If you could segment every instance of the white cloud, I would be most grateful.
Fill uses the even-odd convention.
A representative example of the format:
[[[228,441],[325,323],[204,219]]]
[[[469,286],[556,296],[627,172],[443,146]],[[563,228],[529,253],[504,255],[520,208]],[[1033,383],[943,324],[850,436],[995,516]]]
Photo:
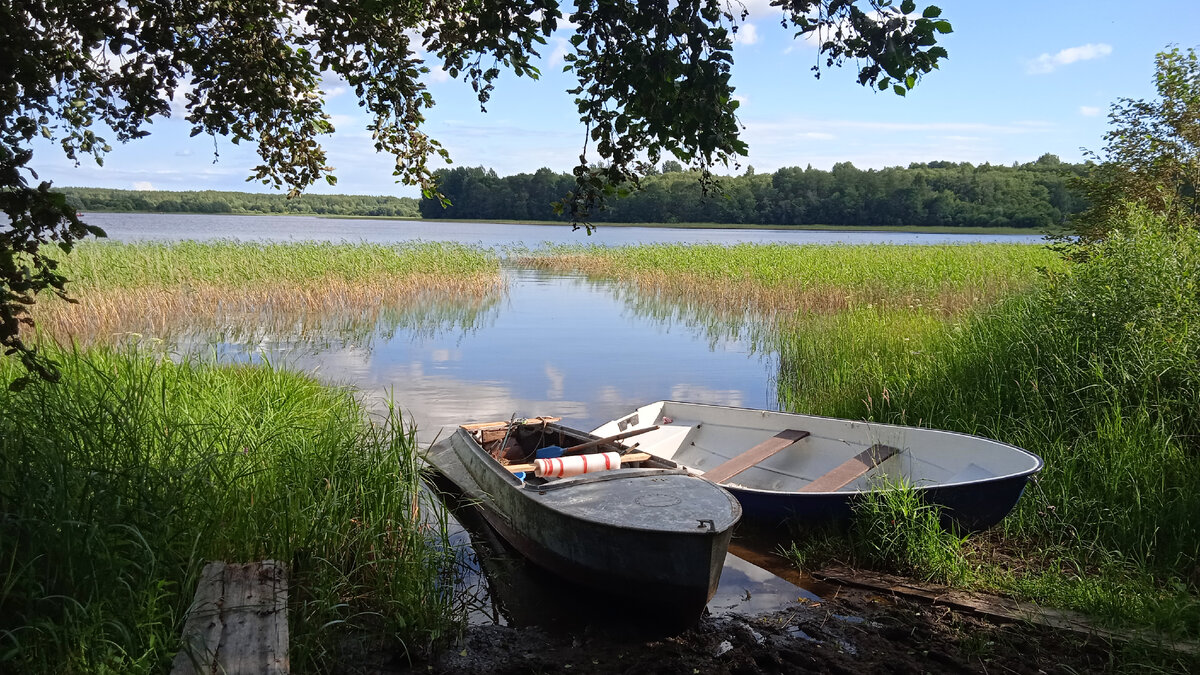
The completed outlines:
[[[1059,129],[1054,125],[1034,120],[1023,120],[1004,123],[987,123],[951,120],[915,122],[879,120],[857,120],[784,117],[745,119],[746,128],[742,137],[750,146],[749,156],[743,163],[753,164],[759,173],[774,171],[782,167],[811,165],[826,170],[837,162],[849,161],[859,168],[883,168],[889,166],[905,166],[912,162],[937,160],[1006,163],[1014,160],[1029,161],[1045,150],[1045,144]],[[1038,152],[1028,150],[1028,146],[1037,146]]]
[[[1084,116],[1092,117],[1097,116],[1101,113],[1101,108],[1092,106],[1079,106],[1079,113]]]
[[[183,118],[187,113],[186,107],[188,102],[185,96],[191,92],[193,88],[190,81],[181,81],[174,91],[170,103],[171,116],[177,118]]]
[[[745,396],[743,391],[731,389],[715,389],[699,384],[680,383],[672,386],[669,398],[673,400],[687,401],[717,405],[736,406],[743,405]]]
[[[547,363],[544,368],[545,374],[549,382],[546,394],[547,399],[552,400],[559,400],[563,399],[564,391],[565,373],[558,369]]]
[[[750,45],[756,44],[759,40],[756,25],[748,22],[739,27],[734,40],[735,44]]]
[[[322,73],[319,87],[324,93],[325,100],[330,100],[347,92],[349,88],[348,82],[336,73],[328,71]]]
[[[745,6],[749,16],[755,18],[767,17],[780,14],[784,11],[779,7],[770,5],[772,0],[744,0],[741,4]]]
[[[1048,74],[1063,66],[1077,62],[1100,58],[1111,54],[1112,46],[1105,43],[1088,44],[1064,49],[1054,54],[1044,53],[1027,63],[1027,74]]]
[[[569,41],[567,39],[559,37],[552,38],[554,46],[548,61],[550,66],[560,65],[565,62],[565,57],[567,54]]]
[[[147,181],[135,181],[133,184],[133,190],[140,191],[151,191],[156,190],[154,186],[151,182]]]

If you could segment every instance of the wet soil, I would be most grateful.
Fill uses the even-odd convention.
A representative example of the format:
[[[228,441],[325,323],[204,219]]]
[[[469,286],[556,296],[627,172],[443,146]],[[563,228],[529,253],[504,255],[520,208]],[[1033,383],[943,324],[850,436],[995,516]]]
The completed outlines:
[[[488,673],[510,675],[532,673],[647,673],[715,675],[725,673],[1057,673],[1102,672],[1122,668],[1105,642],[1077,634],[1023,624],[997,624],[951,610],[888,595],[845,588],[823,601],[800,600],[787,609],[752,617],[733,614],[720,616],[706,615],[695,626],[674,635],[654,636],[609,625],[564,631],[546,627],[472,626],[459,643],[428,661],[404,667],[380,664],[379,673]]]

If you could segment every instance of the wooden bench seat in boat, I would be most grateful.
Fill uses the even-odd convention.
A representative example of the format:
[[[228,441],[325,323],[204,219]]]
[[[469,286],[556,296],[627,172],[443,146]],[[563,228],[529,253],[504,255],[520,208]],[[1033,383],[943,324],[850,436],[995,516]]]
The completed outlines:
[[[834,492],[846,486],[900,451],[895,447],[879,444],[875,444],[799,489],[800,492]]]
[[[790,429],[786,429],[702,474],[704,478],[716,483],[721,483],[746,470],[810,435],[808,431]]]

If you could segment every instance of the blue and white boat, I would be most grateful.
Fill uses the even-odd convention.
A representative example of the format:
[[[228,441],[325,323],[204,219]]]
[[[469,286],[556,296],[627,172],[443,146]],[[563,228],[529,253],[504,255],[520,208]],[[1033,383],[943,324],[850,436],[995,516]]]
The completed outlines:
[[[1043,461],[1034,454],[1006,443],[962,433],[780,412],[660,400],[606,423],[592,432],[599,437],[658,425],[657,429],[637,435],[637,450],[676,463],[728,490],[742,503],[744,520],[771,527],[790,520],[801,526],[836,524],[850,519],[855,501],[868,491],[887,489],[903,481],[919,492],[927,504],[942,506],[943,522],[970,531],[983,530],[1001,521],[1017,503],[1029,478],[1042,469]]]

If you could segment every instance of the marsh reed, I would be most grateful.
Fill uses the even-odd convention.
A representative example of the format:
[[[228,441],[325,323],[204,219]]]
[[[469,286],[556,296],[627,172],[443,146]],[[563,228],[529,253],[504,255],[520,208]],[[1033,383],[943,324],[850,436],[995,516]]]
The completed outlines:
[[[952,315],[1035,284],[1039,269],[1061,265],[1055,256],[1040,246],[988,244],[926,246],[894,245],[787,245],[777,244],[697,245],[660,244],[628,247],[572,246],[549,246],[515,256],[515,263],[549,271],[572,272],[616,280],[664,301],[700,302],[716,313],[742,314],[748,310],[762,316],[787,316],[800,312],[829,314],[859,308],[917,309]]]
[[[425,243],[395,246],[326,244],[154,243],[125,244],[104,242],[84,245],[62,260],[63,273],[72,281],[67,288],[78,304],[71,304],[52,297],[42,298],[33,311],[40,333],[63,343],[74,340],[84,345],[122,333],[161,335],[185,329],[233,327],[245,332],[255,327],[274,327],[279,332],[303,330],[322,324],[358,322],[372,324],[387,315],[451,302],[478,311],[502,297],[504,286],[497,256],[481,249],[444,243]]]

